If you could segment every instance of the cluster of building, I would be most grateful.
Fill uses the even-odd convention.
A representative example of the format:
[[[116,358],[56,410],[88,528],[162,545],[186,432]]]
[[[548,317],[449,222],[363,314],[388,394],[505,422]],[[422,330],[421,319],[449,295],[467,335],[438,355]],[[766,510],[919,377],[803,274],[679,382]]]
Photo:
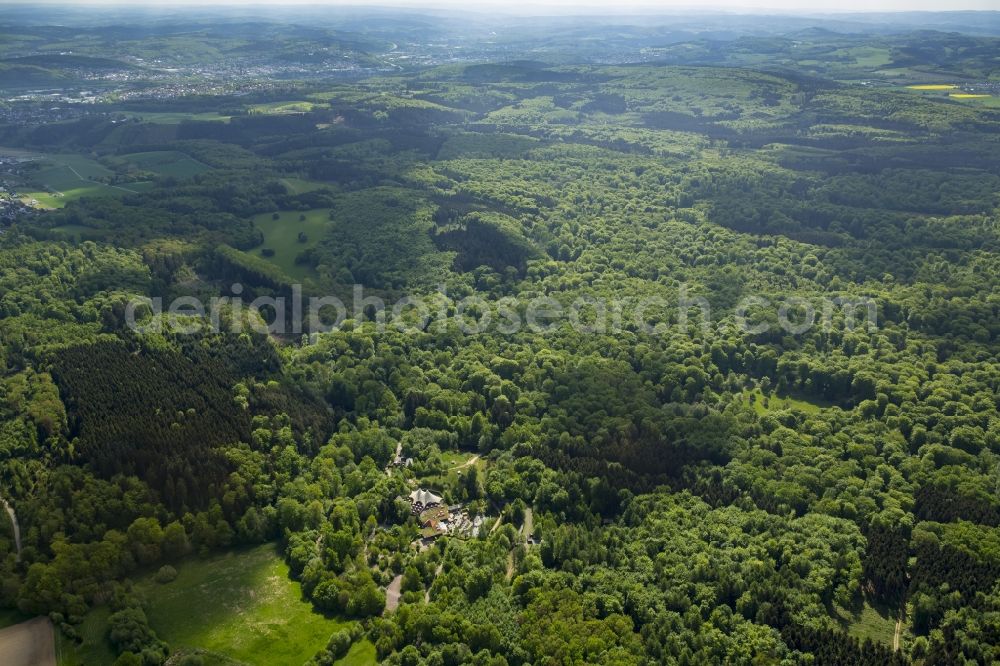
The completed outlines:
[[[967,92],[978,93],[989,93],[996,94],[1000,93],[1000,82],[985,80],[964,84],[960,84],[960,88]]]
[[[34,209],[30,205],[25,203],[16,195],[8,191],[4,186],[0,186],[0,233],[3,233],[4,228],[19,219],[27,215],[34,213]]]
[[[471,517],[465,507],[459,504],[449,506],[443,505],[443,498],[428,490],[418,489],[410,493],[408,497],[411,507],[411,514],[418,517],[423,531],[423,538],[428,541],[445,534],[468,538],[477,536],[484,521],[482,516]]]
[[[17,191],[18,185],[22,180],[18,174],[22,164],[36,160],[36,156],[2,153],[0,157],[0,230],[14,222],[36,212],[33,206],[37,205],[37,201],[29,200],[25,197],[20,196]]]
[[[245,96],[255,93],[263,93],[279,89],[279,84],[263,80],[238,80],[218,79],[212,82],[201,80],[190,80],[175,74],[158,85],[125,89],[115,91],[116,98],[121,101],[130,101],[171,100],[195,95],[216,96]],[[288,84],[281,84],[283,88]]]
[[[438,506],[442,503],[442,498],[430,491],[422,489],[417,489],[410,493],[409,498],[411,506],[411,515],[419,515],[427,509],[433,508]]]
[[[406,457],[404,458],[400,452],[397,452],[394,458],[389,465],[390,468],[395,467],[403,468],[407,468],[411,467],[414,461],[412,457]]]
[[[18,125],[51,123],[77,119],[94,114],[92,108],[79,106],[70,106],[65,103],[53,104],[42,99],[35,101],[28,101],[20,100],[0,107],[0,122]]]

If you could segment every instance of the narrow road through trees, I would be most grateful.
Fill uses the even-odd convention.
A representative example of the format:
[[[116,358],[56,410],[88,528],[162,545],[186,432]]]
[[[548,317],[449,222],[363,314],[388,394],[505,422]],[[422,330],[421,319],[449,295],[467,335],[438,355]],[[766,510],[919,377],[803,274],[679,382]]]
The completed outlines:
[[[17,555],[17,559],[20,560],[22,548],[20,530],[19,525],[15,511],[5,499],[0,498],[0,502],[3,506],[10,517]]]

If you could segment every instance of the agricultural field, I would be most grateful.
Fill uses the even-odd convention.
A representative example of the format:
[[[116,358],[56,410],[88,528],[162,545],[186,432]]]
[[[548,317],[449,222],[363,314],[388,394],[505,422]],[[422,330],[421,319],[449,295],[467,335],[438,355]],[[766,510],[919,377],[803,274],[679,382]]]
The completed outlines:
[[[299,114],[311,112],[317,107],[326,106],[303,100],[296,101],[284,101],[261,104],[252,106],[247,110],[251,114],[276,115]]]
[[[260,248],[253,252],[277,266],[289,277],[303,279],[312,276],[314,272],[311,267],[305,264],[296,263],[296,257],[304,251],[316,246],[330,228],[329,209],[318,209],[309,211],[282,211],[276,214],[261,214],[253,217],[253,223],[263,234],[264,240]]]
[[[991,108],[1000,108],[1000,98],[988,93],[977,91],[975,86],[962,86],[954,84],[915,84],[906,86],[901,89],[911,92],[915,92],[925,96],[935,97],[939,99],[945,99],[966,104]]]
[[[322,182],[293,177],[286,177],[279,180],[288,190],[291,194],[296,195],[325,188],[330,188],[331,184]]]
[[[97,179],[109,179],[116,174],[93,159],[77,154],[46,155],[39,160],[38,169],[27,172],[27,186],[19,188],[18,192],[25,201],[35,200],[43,208],[61,208],[73,201],[86,196],[119,196],[136,193],[147,190],[150,184],[145,181],[113,185],[98,181]]]
[[[190,121],[205,122],[218,122],[227,123],[231,120],[231,116],[221,114],[217,112],[205,112],[201,113],[193,112],[139,112],[127,111],[123,113],[126,117],[139,120],[145,123],[161,124],[168,125],[176,125],[181,123]]]
[[[189,178],[212,169],[209,166],[179,151],[150,151],[152,152],[131,153],[113,159],[124,168],[154,173],[158,176],[165,176],[179,178]]]
[[[893,61],[890,50],[886,48],[870,47],[862,46],[836,50],[830,54],[835,57],[851,59],[855,65],[865,68],[874,68],[883,67],[892,63]]]
[[[974,93],[975,94],[957,93],[952,93],[949,98],[974,105],[990,108],[1000,108],[1000,98],[994,95]]]
[[[37,208],[45,210],[50,210],[60,208],[64,206],[66,202],[61,199],[58,195],[52,193],[41,191],[30,191],[26,192],[22,190],[20,193],[22,202]]]
[[[957,88],[957,86],[953,84],[919,84],[915,85],[906,86],[907,89],[922,91],[940,91],[953,90]]]

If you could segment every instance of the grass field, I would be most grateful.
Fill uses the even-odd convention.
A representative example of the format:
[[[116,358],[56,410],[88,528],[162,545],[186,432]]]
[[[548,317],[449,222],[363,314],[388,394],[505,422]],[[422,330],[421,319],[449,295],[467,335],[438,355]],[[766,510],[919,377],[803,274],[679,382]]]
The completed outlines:
[[[347,654],[342,658],[335,662],[335,666],[368,666],[377,663],[375,645],[367,639],[362,639],[353,644]]]
[[[477,469],[480,478],[485,478],[485,473],[487,461],[470,452],[446,451],[441,453],[444,469],[443,473],[426,475],[420,478],[421,484],[427,487],[440,490],[457,487],[463,475],[474,465]],[[469,464],[475,457],[475,463]]]
[[[227,116],[221,115],[215,112],[197,113],[175,112],[125,112],[124,115],[131,118],[139,118],[144,122],[160,124],[179,124],[185,121],[218,122],[229,122],[232,116]]]
[[[176,580],[164,585],[147,578],[136,586],[150,601],[148,615],[152,628],[175,650],[202,650],[248,664],[302,664],[325,645],[331,634],[342,626],[340,622],[314,612],[311,605],[302,599],[300,585],[290,579],[288,567],[271,544],[224,554],[204,560],[191,560],[179,567]]]
[[[987,93],[967,92],[960,89],[958,85],[946,84],[920,84],[906,86],[902,89],[935,97],[939,99],[946,97],[950,100],[976,106],[983,106],[991,108],[1000,108],[1000,97]]]
[[[330,226],[329,209],[318,209],[303,212],[297,211],[281,211],[277,220],[273,219],[273,214],[260,214],[253,219],[254,225],[263,232],[264,240],[262,247],[254,252],[280,268],[291,278],[303,279],[314,275],[312,268],[307,265],[296,265],[295,258],[303,251],[318,244]],[[262,249],[274,250],[274,256],[264,257],[260,254]],[[304,233],[306,238],[305,243],[299,240],[299,233]],[[300,220],[300,215],[304,216],[305,220]]]
[[[330,184],[319,181],[314,181],[298,178],[290,177],[280,179],[281,183],[286,186],[291,194],[297,195],[326,187],[331,187]]]
[[[97,239],[103,236],[102,230],[77,224],[68,224],[50,228],[50,231],[65,237],[66,239],[75,240]]]
[[[78,645],[64,637],[61,632],[56,632],[56,658],[58,666],[88,666],[92,664],[112,664],[116,657],[114,649],[107,636],[107,622],[110,615],[110,609],[106,607],[97,607],[87,614],[83,623],[76,629],[82,639],[82,644]]]
[[[891,64],[893,61],[889,48],[883,48],[864,46],[854,47],[839,49],[831,53],[831,56],[853,58],[857,65],[863,67],[884,67]]]
[[[304,101],[287,101],[266,103],[257,105],[250,107],[250,113],[270,115],[297,114],[306,113],[311,111],[318,106],[327,106],[303,100]]]
[[[36,208],[49,209],[61,208],[67,203],[56,195],[46,192],[38,191],[32,192],[21,192],[21,201],[26,204],[35,206]]]
[[[0,156],[27,159],[37,159],[43,157],[43,155],[35,151],[23,148],[14,147],[0,146]]]
[[[851,612],[839,607],[835,609],[836,614],[835,618],[849,634],[862,641],[868,639],[884,645],[892,646],[893,642],[898,609],[874,606],[866,598],[860,611]],[[903,628],[905,633],[905,622]]]
[[[136,581],[135,590],[148,601],[147,614],[152,627],[159,637],[168,643],[174,655],[199,654],[206,665],[260,664],[303,664],[325,646],[331,634],[343,626],[341,622],[318,613],[302,597],[299,583],[289,578],[289,568],[272,544],[219,554],[206,559],[190,559],[176,566],[179,576],[168,584],[156,583],[150,574]],[[57,640],[57,654],[60,666],[77,666],[112,663],[115,657],[106,638],[108,609],[102,606],[90,612],[80,630],[85,642],[81,648],[64,639]],[[355,666],[374,664],[374,646],[363,640],[354,646],[343,662]]]
[[[1000,108],[1000,97],[989,94],[969,93],[951,93],[948,98],[970,104],[980,106],[984,106],[992,108]]]
[[[911,90],[934,91],[939,91],[955,89],[958,86],[951,84],[921,84],[917,85],[911,85],[906,87]]]
[[[994,96],[988,96],[984,98],[978,98],[970,100],[965,100],[972,103],[991,108],[1000,108],[1000,97]]]
[[[179,178],[188,178],[212,169],[209,166],[179,151],[152,151],[124,155],[119,158],[124,164],[133,166],[144,171],[149,171],[161,176],[169,176]]]
[[[743,399],[746,403],[751,404],[757,414],[762,416],[774,411],[797,410],[809,414],[817,413],[826,406],[818,401],[809,401],[789,396],[782,397],[775,394],[765,396],[759,388],[743,393]]]

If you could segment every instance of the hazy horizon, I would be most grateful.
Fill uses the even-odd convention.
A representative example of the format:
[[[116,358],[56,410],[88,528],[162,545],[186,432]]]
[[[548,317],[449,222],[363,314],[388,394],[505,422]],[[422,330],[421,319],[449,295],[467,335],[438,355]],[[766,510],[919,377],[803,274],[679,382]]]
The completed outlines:
[[[630,0],[619,3],[596,0],[556,0],[503,2],[491,0],[473,5],[455,0],[324,0],[288,0],[280,2],[265,0],[212,0],[206,3],[195,0],[176,0],[147,2],[138,7],[131,0],[0,0],[0,5],[31,5],[134,8],[142,10],[193,7],[201,8],[230,7],[279,9],[283,7],[327,7],[374,8],[418,10],[460,9],[466,12],[492,12],[517,15],[558,14],[562,15],[591,14],[621,15],[634,13],[649,14],[678,12],[705,13],[759,13],[780,12],[798,15],[868,13],[998,11],[995,0],[957,0],[953,2],[938,0],[846,0],[835,2],[825,0],[805,5],[797,0],[727,0],[707,6],[694,4],[689,0]]]

